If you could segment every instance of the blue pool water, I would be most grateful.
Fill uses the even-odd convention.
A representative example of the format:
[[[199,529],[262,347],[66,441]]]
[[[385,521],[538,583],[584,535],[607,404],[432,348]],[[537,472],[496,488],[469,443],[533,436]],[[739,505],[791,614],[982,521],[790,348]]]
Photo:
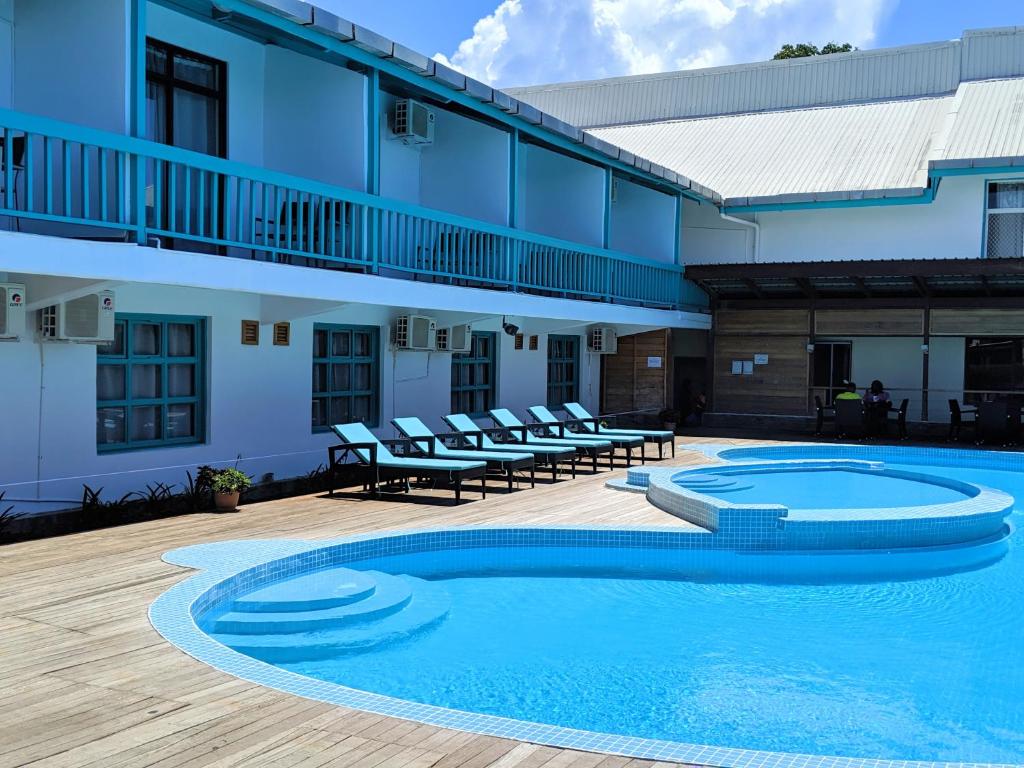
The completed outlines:
[[[984,567],[921,578],[887,578],[886,563],[904,555],[846,554],[831,557],[864,559],[878,573],[851,582],[813,571],[831,556],[800,554],[769,555],[774,565],[758,577],[728,578],[693,572],[671,579],[664,574],[585,573],[569,567],[495,569],[459,551],[397,556],[351,564],[353,568],[398,575],[393,582],[381,577],[377,606],[403,605],[354,628],[311,630],[306,637],[325,642],[341,637],[348,649],[304,660],[277,660],[277,666],[318,679],[422,703],[606,733],[739,748],[888,759],[1024,763],[1024,568],[1018,503],[1005,556]],[[953,467],[927,467],[931,474],[998,488],[1024,500],[1024,473]],[[360,603],[340,602],[360,586],[353,582],[330,610],[344,615]],[[858,506],[861,493],[855,485],[842,492],[845,505]],[[925,556],[941,564],[951,553],[940,549]],[[921,460],[889,467],[921,472]],[[213,634],[226,643],[245,643],[243,636]],[[404,621],[413,631],[384,631]],[[738,562],[749,555],[719,553]]]
[[[730,470],[717,471],[713,474],[687,473],[675,482],[683,487],[736,504],[746,504],[770,502],[780,504],[792,509],[838,509],[842,508],[879,509],[950,503],[967,499],[969,495],[960,489],[895,473],[846,469],[790,469],[781,468],[749,472]]]

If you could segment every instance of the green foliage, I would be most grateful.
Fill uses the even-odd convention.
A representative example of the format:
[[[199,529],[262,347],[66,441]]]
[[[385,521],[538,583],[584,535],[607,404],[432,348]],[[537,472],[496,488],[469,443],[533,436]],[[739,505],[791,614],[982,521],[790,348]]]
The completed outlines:
[[[851,43],[838,43],[831,41],[820,48],[810,43],[784,44],[777,53],[773,56],[773,60],[789,59],[849,52],[857,50]]]
[[[211,482],[212,490],[216,493],[232,493],[245,491],[251,486],[252,482],[250,477],[241,471],[234,468],[227,468],[216,472]]]
[[[7,530],[15,521],[23,516],[23,513],[13,513],[14,507],[12,504],[0,512],[0,542],[7,541]],[[6,492],[0,492],[0,502],[2,502]]]

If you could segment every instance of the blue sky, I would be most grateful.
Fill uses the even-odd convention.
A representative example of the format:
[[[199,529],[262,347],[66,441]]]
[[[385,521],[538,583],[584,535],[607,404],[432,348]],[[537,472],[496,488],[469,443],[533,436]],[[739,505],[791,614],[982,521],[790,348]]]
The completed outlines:
[[[421,0],[314,0],[321,5],[426,54],[443,59],[480,79],[504,86],[644,73],[767,59],[782,42],[841,40],[869,48],[957,38],[965,28],[1024,25],[1024,7],[1020,0],[724,0],[445,0],[441,3],[426,3]]]

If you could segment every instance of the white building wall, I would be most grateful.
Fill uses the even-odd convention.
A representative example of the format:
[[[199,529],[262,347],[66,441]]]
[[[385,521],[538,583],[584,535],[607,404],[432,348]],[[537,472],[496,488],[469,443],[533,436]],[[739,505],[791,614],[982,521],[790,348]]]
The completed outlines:
[[[709,204],[700,204],[691,200],[684,200],[681,239],[681,260],[683,264],[747,263],[753,261],[754,236],[752,232],[752,228],[722,219],[717,208]]]
[[[922,337],[871,337],[853,339],[852,348],[851,375],[861,393],[868,388],[872,380],[879,379],[891,395],[894,405],[898,407],[902,399],[909,398],[908,419],[919,419],[921,407],[921,391],[923,364]]]
[[[13,41],[15,50],[12,83],[14,109],[120,133],[126,132],[128,125],[127,91],[128,9],[126,0],[63,0],[59,4],[38,0],[17,0],[14,7]]]
[[[390,126],[390,116],[393,114],[396,96],[382,91],[380,101],[381,116],[380,123],[380,194],[384,197],[414,204],[420,204],[421,185],[420,180],[421,160],[419,148],[405,145],[395,139]]]
[[[666,263],[672,263],[675,257],[674,248],[676,236],[675,225],[675,198],[657,191],[622,179],[616,179],[616,198],[611,207],[610,249],[620,251]]]
[[[757,219],[761,226],[760,262],[788,262],[838,260],[930,258],[976,258],[981,256],[982,223],[985,203],[983,177],[948,177],[942,181],[936,199],[930,204],[893,205],[759,213]]]
[[[405,311],[394,307],[348,304],[324,311],[324,304],[309,303],[307,316],[295,317],[303,303],[272,301],[254,294],[137,284],[117,287],[117,312],[156,315],[186,315],[207,317],[205,443],[98,454],[96,446],[96,347],[82,344],[40,343],[33,336],[20,342],[0,344],[0,370],[17,371],[18,375],[0,377],[0,402],[7,403],[5,428],[0,431],[0,487],[12,499],[50,499],[50,508],[65,506],[80,498],[83,484],[104,489],[104,496],[116,497],[158,481],[180,485],[200,464],[234,465],[258,479],[270,472],[280,479],[302,475],[326,461],[326,448],[337,441],[330,434],[314,433],[311,427],[313,325],[323,323],[377,326],[380,333],[379,436],[394,436],[390,420],[396,415],[417,415],[438,432],[445,429],[440,417],[451,410],[451,354],[394,350],[390,346],[390,328],[395,316]],[[497,332],[498,343],[496,385],[497,402],[525,416],[525,407],[546,402],[546,332],[539,331],[539,351],[515,350],[513,337],[500,332],[500,317],[475,320],[473,329]],[[580,384],[583,403],[594,405],[599,389],[599,368],[582,349]],[[240,344],[240,321],[254,319],[263,322],[259,346]],[[290,347],[271,344],[271,323],[286,318],[292,323]],[[583,333],[583,326],[566,329],[559,323],[559,333]],[[531,333],[530,325],[547,321],[522,321],[524,332]],[[30,328],[38,322],[35,313],[29,314]]]
[[[965,346],[966,342],[964,337],[930,337],[929,346],[929,421],[948,421],[947,399],[954,398],[963,402],[964,375],[965,369]]]
[[[604,171],[596,166],[531,145],[523,145],[520,150],[519,227],[529,231],[600,247],[603,239]]]
[[[509,179],[509,146],[507,133],[474,120],[435,108],[435,140],[433,144],[420,149],[420,202],[428,207],[501,225],[507,224]]]
[[[265,70],[264,161],[267,168],[352,189],[365,190],[365,141],[366,121],[364,96],[367,78],[350,70],[275,46],[267,46]],[[228,93],[229,109],[232,96]]]
[[[255,165],[262,165],[264,159],[265,47],[255,41],[150,2],[147,6],[147,34],[155,39],[226,62],[227,68],[227,142],[229,159]]]

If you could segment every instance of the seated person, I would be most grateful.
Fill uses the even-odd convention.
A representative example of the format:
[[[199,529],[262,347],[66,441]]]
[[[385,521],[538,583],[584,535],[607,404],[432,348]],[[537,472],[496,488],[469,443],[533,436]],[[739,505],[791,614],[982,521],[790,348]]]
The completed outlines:
[[[861,399],[857,392],[857,388],[855,382],[851,381],[847,381],[845,384],[845,391],[841,392],[835,397],[835,401],[844,400],[857,400]]]
[[[868,424],[871,431],[876,433],[884,431],[887,425],[888,415],[892,405],[890,394],[885,390],[881,381],[875,379],[864,395],[864,403],[868,418]]]
[[[891,406],[891,396],[884,388],[883,383],[879,380],[874,380],[864,396],[865,403],[869,405],[880,405]]]

